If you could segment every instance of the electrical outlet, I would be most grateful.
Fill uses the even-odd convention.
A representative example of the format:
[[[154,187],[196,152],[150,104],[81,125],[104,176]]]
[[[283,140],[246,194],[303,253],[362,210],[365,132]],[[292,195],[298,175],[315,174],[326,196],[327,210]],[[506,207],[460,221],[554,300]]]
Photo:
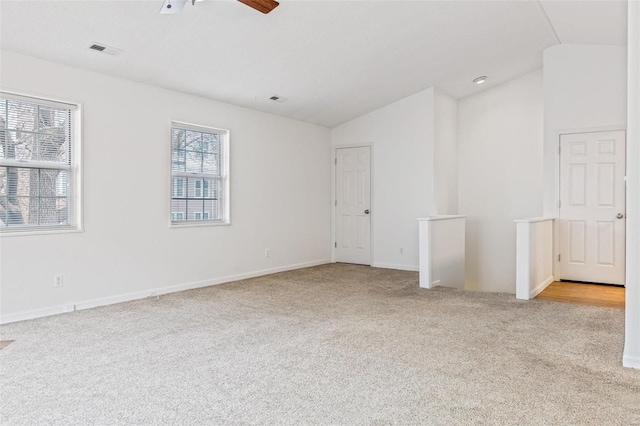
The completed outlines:
[[[265,249],[265,258],[269,258],[270,256],[270,249]]]
[[[63,287],[63,275],[58,275],[54,276],[54,288],[59,288]]]
[[[404,253],[404,249],[402,248],[400,248],[400,254],[403,255]]]

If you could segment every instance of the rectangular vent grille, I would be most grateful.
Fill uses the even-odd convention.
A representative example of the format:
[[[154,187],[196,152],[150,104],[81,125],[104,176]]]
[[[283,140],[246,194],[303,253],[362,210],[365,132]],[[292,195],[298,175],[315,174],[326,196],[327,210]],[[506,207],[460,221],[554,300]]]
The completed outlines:
[[[275,95],[274,95],[269,98],[269,99],[276,102],[281,103],[282,103],[288,100],[288,98],[285,98],[281,96]]]
[[[89,48],[96,51],[111,55],[116,55],[121,54],[122,50],[117,48],[108,46],[104,44],[98,43],[93,43]]]

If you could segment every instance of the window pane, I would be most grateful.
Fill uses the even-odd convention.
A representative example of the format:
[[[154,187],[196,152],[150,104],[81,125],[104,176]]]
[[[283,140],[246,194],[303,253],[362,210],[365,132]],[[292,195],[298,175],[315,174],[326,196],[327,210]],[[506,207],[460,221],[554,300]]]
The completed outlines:
[[[40,169],[39,186],[39,197],[57,197],[57,179],[60,172],[59,170],[54,170]]]
[[[180,129],[172,128],[172,150],[182,150],[186,149],[185,146],[185,130]]]
[[[7,100],[8,115],[7,120],[8,122],[7,127],[10,129],[25,131],[36,131],[38,127],[37,125],[38,109],[36,105],[24,102],[12,100]]]
[[[203,196],[203,180],[201,179],[190,179],[189,182],[189,193],[190,197],[197,198],[202,198]]]
[[[60,197],[66,197],[69,191],[68,172],[64,170],[60,170],[56,178],[55,191],[56,195]]]
[[[6,156],[7,138],[8,136],[6,131],[2,130],[0,132],[0,159],[8,158]]]
[[[218,175],[220,174],[219,159],[219,154],[204,154],[203,163],[203,173],[213,174]]]
[[[40,225],[62,225],[67,224],[67,218],[68,216],[66,206],[66,199],[58,197],[56,198],[40,198]]]
[[[219,205],[220,205],[218,201],[216,200],[205,200],[204,203],[204,212],[209,215],[209,219],[214,220],[221,220],[222,218],[220,212]]]
[[[184,220],[184,217],[186,217],[186,201],[184,200],[172,200],[171,205],[172,219],[173,221]]]
[[[187,216],[188,220],[193,220],[194,218],[194,213],[199,212],[197,213],[202,213],[203,209],[203,201],[201,200],[188,200],[187,203]]]
[[[172,197],[177,198],[185,198],[186,196],[185,187],[186,189],[186,178],[178,177],[174,177],[172,180]]]
[[[8,208],[7,210],[8,202],[7,197],[5,196],[0,196],[0,226],[6,226],[7,222],[7,216]]]
[[[208,153],[216,153],[220,150],[218,149],[219,143],[219,135],[215,134],[211,134],[203,133],[203,152]]]
[[[11,198],[17,196],[38,196],[38,169],[16,168],[12,167],[10,168],[5,168],[7,172],[3,174],[5,177],[7,190],[7,194],[12,202]]]
[[[9,197],[7,220],[7,226],[32,225],[38,225],[38,197]]]
[[[202,156],[203,156],[202,152],[186,151],[186,172],[191,173],[202,173]]]
[[[54,135],[62,135],[63,139],[66,133],[69,122],[69,111],[64,109],[60,109],[47,106],[39,106],[39,111],[38,132],[42,133],[46,133]]]
[[[0,99],[0,128],[6,128],[7,122],[7,118],[6,111],[7,103],[6,99]]]
[[[37,156],[36,135],[31,133],[5,132],[5,147],[6,151],[5,154],[7,159],[14,159],[26,161],[31,160],[37,160]]]
[[[172,153],[172,171],[185,172],[186,162],[186,151],[182,150],[173,150]]]
[[[0,214],[1,224],[5,226],[69,224],[68,200],[69,190],[69,173],[65,170],[43,169],[13,168],[0,167]]]
[[[188,130],[186,132],[186,149],[193,151],[202,151],[202,133]]]
[[[37,136],[38,140],[38,160],[43,161],[47,161],[59,163],[68,163],[68,143],[65,132],[63,131],[53,134],[41,134]]]

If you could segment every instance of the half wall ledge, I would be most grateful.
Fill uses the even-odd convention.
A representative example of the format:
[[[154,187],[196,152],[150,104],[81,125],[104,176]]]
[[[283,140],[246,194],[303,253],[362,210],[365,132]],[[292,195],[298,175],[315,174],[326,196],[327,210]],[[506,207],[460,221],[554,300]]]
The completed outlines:
[[[419,226],[419,285],[423,288],[432,288],[436,286],[450,287],[464,289],[465,279],[465,234],[466,216],[458,215],[438,215],[424,218],[418,218]]]

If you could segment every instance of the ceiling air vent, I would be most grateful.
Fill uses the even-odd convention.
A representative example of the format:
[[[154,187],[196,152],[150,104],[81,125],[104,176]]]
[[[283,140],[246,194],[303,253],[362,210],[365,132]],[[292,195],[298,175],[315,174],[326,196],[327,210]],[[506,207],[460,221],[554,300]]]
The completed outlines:
[[[276,102],[282,103],[288,100],[287,99],[281,96],[275,95],[273,97],[272,95],[269,99]]]
[[[123,50],[113,47],[107,46],[103,44],[93,43],[89,48],[93,50],[111,55],[116,55],[120,54]]]

